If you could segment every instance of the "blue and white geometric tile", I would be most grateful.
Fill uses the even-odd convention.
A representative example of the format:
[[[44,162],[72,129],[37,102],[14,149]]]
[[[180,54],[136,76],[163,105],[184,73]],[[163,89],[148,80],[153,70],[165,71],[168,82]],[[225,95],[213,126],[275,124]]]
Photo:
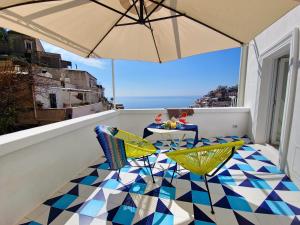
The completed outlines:
[[[279,225],[292,224],[300,224],[300,192],[297,186],[272,163],[262,152],[250,145],[246,145],[236,152],[233,157],[214,177],[208,178],[215,215],[211,214],[208,197],[203,177],[182,169],[175,175],[172,185],[170,181],[175,163],[162,154],[169,149],[170,141],[155,142],[158,149],[156,154],[150,157],[151,164],[155,164],[153,172],[156,183],[152,183],[149,169],[135,167],[136,165],[143,166],[144,160],[130,160],[130,164],[121,170],[119,182],[117,179],[118,175],[115,171],[111,171],[107,162],[102,158],[79,174],[40,206],[24,218],[21,223],[28,225],[61,224],[75,225],[124,224],[199,224],[209,225],[218,224],[230,225],[241,224],[245,225],[256,224],[261,225],[266,224]],[[213,138],[202,138],[198,146],[222,143],[240,139],[236,136]],[[245,143],[252,143],[248,137],[244,137]],[[184,141],[180,146],[186,146],[188,142]]]

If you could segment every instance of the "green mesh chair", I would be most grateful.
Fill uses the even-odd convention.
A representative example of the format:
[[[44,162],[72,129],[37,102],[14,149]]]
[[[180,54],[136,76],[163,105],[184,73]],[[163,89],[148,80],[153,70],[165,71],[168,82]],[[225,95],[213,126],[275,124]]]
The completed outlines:
[[[245,143],[242,141],[238,141],[236,142],[232,142],[224,144],[220,144],[207,146],[198,147],[190,149],[184,149],[166,153],[169,158],[176,162],[176,166],[172,175],[171,183],[173,182],[174,175],[177,170],[177,166],[178,164],[187,170],[204,177],[205,182],[209,197],[211,209],[211,213],[214,214],[214,210],[212,204],[211,197],[207,181],[207,176],[210,177],[214,176],[232,157],[236,149],[240,148]]]

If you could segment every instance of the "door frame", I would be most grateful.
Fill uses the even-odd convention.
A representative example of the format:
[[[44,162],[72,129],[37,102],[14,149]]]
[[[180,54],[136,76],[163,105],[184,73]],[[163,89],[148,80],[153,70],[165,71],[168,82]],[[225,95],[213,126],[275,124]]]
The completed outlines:
[[[271,113],[273,100],[272,97],[274,75],[276,71],[276,60],[280,57],[286,54],[290,55],[289,64],[290,69],[288,75],[286,94],[286,99],[284,107],[282,130],[279,149],[279,165],[281,170],[284,170],[286,166],[288,148],[289,144],[291,125],[293,116],[295,95],[299,56],[299,31],[297,27],[294,30],[282,38],[271,47],[264,51],[259,57],[260,75],[258,81],[258,88],[256,94],[256,106],[254,115],[255,127],[255,132],[254,139],[261,143],[265,143],[268,141],[271,127]]]
[[[57,108],[57,97],[56,93],[49,93],[50,107],[51,108]],[[51,97],[52,95],[53,97],[54,98]],[[55,107],[51,107],[54,106],[55,105]]]

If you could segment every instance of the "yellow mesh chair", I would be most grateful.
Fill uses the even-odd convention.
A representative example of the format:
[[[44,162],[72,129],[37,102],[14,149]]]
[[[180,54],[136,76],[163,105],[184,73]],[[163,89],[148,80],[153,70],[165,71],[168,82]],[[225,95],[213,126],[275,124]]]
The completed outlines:
[[[118,132],[114,136],[125,141],[126,153],[127,157],[132,158],[139,158],[147,156],[155,153],[156,151],[156,149],[151,142],[136,135],[122,130],[118,130]]]
[[[140,137],[134,134],[121,130],[118,129],[115,135],[114,134],[115,137],[123,140],[125,145],[125,149],[126,155],[128,158],[132,158],[136,159],[139,158],[143,158],[144,160],[144,165],[146,159],[149,166],[150,172],[152,177],[153,183],[155,183],[153,175],[152,170],[151,168],[155,166],[153,165],[151,166],[148,155],[149,156],[156,152],[156,149],[152,143],[147,140]]]
[[[171,183],[172,183],[174,175],[177,170],[177,164],[178,164],[187,170],[199,175],[204,176],[205,182],[209,197],[211,209],[211,213],[214,214],[214,210],[212,205],[210,193],[207,181],[207,176],[211,177],[215,175],[231,158],[234,154],[235,150],[239,148],[244,145],[244,141],[238,141],[236,142],[232,142],[224,144],[219,144],[215,145],[198,147],[190,149],[184,149],[166,153],[169,158],[176,162],[176,165],[172,176]],[[208,173],[213,172],[210,174]]]

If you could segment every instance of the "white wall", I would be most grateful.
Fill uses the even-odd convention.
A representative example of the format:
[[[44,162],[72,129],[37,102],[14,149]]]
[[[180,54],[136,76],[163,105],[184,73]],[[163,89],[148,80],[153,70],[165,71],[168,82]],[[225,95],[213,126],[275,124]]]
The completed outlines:
[[[248,133],[249,109],[245,108],[202,108],[198,109],[194,109],[195,112],[193,116],[188,117],[188,122],[198,125],[199,131],[199,138],[204,137],[226,136],[229,135],[244,135]],[[168,120],[167,110],[163,109],[146,109],[144,110],[121,110],[120,126],[124,129],[142,136],[144,128],[151,123],[153,123],[155,116],[159,113],[163,113],[163,120]],[[191,133],[192,138],[194,133]]]
[[[46,109],[50,108],[50,99],[49,94],[56,94],[57,109],[58,108],[63,108],[64,99],[63,98],[63,91],[59,88],[52,88],[48,90],[43,90],[39,92],[38,93],[35,97],[36,97],[36,101],[41,101],[39,102],[43,103],[43,108]]]
[[[113,126],[118,126],[119,122],[118,117],[119,112],[109,111],[39,127],[6,135],[0,136],[0,225],[7,225],[14,224],[36,207],[44,201],[63,185],[70,180],[79,172],[85,168],[102,155],[99,144],[96,139],[93,130],[96,124],[105,124]]]
[[[73,107],[72,110],[72,118],[77,118],[82,116],[91,114],[103,111],[104,109],[102,102],[98,103],[87,105],[77,107]]]
[[[79,92],[75,92],[61,91],[61,96],[63,103],[64,106],[65,104],[65,107],[69,107],[70,102],[72,104],[79,104],[83,102],[83,100],[78,99],[77,96]]]
[[[260,92],[261,88],[259,88],[262,80],[262,76],[266,76],[267,72],[263,70],[262,65],[258,63],[260,58],[262,57],[262,53],[271,48],[278,42],[287,35],[292,32],[295,28],[299,29],[300,25],[300,6],[290,12],[259,35],[250,43],[249,48],[247,72],[244,106],[250,108],[250,116],[251,120],[249,133],[254,137],[256,142],[262,142],[266,141],[264,135],[260,126],[261,122],[266,122],[258,120],[261,118],[266,118],[271,115],[259,115],[260,107],[266,107],[266,105],[261,105],[260,101],[266,93]],[[293,113],[293,118],[288,150],[288,171],[294,171],[295,173],[291,173],[292,179],[300,185],[300,174],[298,171],[300,170],[299,163],[293,163],[300,161],[300,117],[299,119],[300,111],[300,96],[299,71],[298,69],[297,79],[298,81],[295,96],[295,101]],[[267,83],[263,88],[264,90],[268,90]],[[298,175],[294,174],[298,173]]]

